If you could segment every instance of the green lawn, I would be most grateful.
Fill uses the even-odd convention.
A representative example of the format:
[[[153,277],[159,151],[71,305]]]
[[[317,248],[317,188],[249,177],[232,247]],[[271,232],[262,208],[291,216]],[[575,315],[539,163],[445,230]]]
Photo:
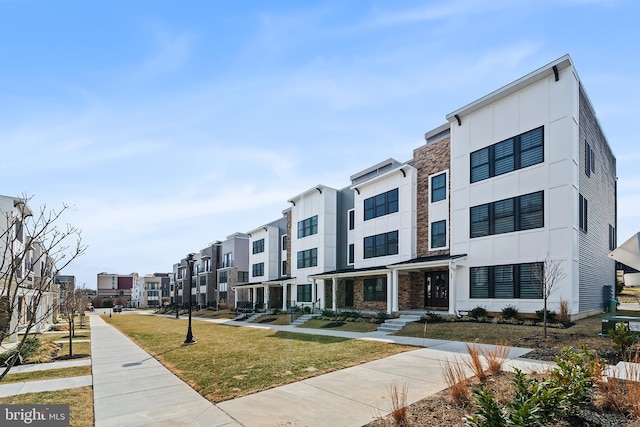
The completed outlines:
[[[323,329],[344,331],[366,333],[376,331],[380,325],[376,323],[364,322],[331,321],[315,319],[312,319],[300,327],[304,328]]]
[[[197,344],[189,346],[180,346],[186,335],[187,321],[163,317],[136,315],[103,318],[119,329],[208,399],[215,402],[229,399],[372,360],[409,350],[409,347],[370,341],[349,340],[340,338],[214,324],[207,322],[193,321],[193,334]]]
[[[92,427],[94,423],[93,404],[93,396],[91,387],[82,387],[80,388],[70,389],[51,392],[31,393],[0,398],[0,404],[70,404],[70,427]]]
[[[271,325],[291,325],[291,314],[287,313],[275,314],[277,315],[270,314],[266,314],[255,320],[252,323]]]
[[[44,380],[60,378],[65,378],[79,376],[91,375],[91,366],[79,366],[81,367],[76,367],[56,369],[51,369],[40,371],[29,372],[10,374],[6,375],[2,380],[2,384],[20,382]]]

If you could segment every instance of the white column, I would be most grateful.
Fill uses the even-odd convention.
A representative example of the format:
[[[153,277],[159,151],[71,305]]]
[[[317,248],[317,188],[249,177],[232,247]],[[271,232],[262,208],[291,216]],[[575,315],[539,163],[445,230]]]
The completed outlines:
[[[257,287],[253,286],[255,287],[252,287],[252,295],[251,299],[252,303],[252,306],[255,310],[256,299],[257,291]]]
[[[268,310],[269,308],[269,292],[270,286],[268,285],[267,284],[264,288],[264,289],[265,309]]]
[[[237,285],[234,289],[234,304],[237,309],[238,295],[238,288]]]
[[[312,279],[311,298],[313,304],[315,304],[316,298],[316,278]]]
[[[320,306],[321,310],[326,308],[325,293],[325,281],[323,278],[318,284],[317,282],[318,289],[318,293],[320,300]]]
[[[390,314],[392,313],[392,308],[393,288],[392,277],[393,277],[391,272],[387,272],[387,313]]]
[[[399,273],[397,269],[393,269],[395,270],[392,270],[392,282],[393,286],[392,293],[392,311],[395,312],[399,311]]]
[[[21,304],[22,300],[20,298],[16,298],[16,303],[13,308],[11,315],[10,323],[9,328],[9,334],[10,332],[9,341],[11,343],[18,343],[18,336],[17,332],[18,326],[18,304]]]
[[[288,288],[288,284],[285,282],[283,282],[282,285],[283,290],[282,293],[283,297],[282,310],[285,311],[287,310],[287,300]]]
[[[456,281],[457,277],[456,272],[456,263],[450,261],[449,264],[449,314],[456,314],[456,303],[457,285]]]
[[[337,278],[333,276],[332,281],[332,310],[335,312],[337,309]]]

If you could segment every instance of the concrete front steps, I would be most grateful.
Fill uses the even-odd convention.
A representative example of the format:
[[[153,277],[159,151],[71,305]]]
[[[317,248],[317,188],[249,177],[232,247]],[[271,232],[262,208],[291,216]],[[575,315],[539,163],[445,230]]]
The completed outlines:
[[[406,326],[406,325],[421,319],[421,316],[415,315],[400,315],[400,318],[394,318],[388,319],[382,324],[378,327],[377,331],[388,333],[394,333],[399,331]]]
[[[299,326],[305,323],[313,318],[318,316],[320,314],[304,314],[297,318],[292,324],[294,326]]]

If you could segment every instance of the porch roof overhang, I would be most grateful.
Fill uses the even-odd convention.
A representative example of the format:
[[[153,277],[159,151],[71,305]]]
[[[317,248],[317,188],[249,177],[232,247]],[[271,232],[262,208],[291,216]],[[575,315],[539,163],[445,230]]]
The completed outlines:
[[[610,253],[609,257],[619,262],[640,271],[640,233],[636,233],[629,239]]]
[[[375,267],[358,269],[347,269],[330,271],[322,273],[308,276],[311,278],[316,279],[324,279],[341,278],[354,277],[371,276],[375,275],[386,274],[390,270],[385,266],[379,266]]]
[[[236,288],[240,288],[255,287],[264,286],[281,285],[285,283],[285,282],[289,282],[295,279],[295,277],[284,276],[277,279],[264,281],[260,282],[255,282],[243,284],[239,284],[233,287]]]
[[[460,254],[458,255],[441,255],[426,257],[421,257],[398,263],[387,266],[390,270],[407,271],[417,271],[428,268],[449,267],[451,263],[464,258],[468,255],[464,254]]]

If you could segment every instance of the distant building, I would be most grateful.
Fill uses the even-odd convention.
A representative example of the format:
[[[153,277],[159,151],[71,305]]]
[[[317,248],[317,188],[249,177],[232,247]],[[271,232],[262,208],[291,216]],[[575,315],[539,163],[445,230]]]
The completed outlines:
[[[133,273],[125,275],[102,272],[97,275],[97,298],[118,299],[127,304],[131,302],[132,298],[132,290],[139,279],[138,273]]]

